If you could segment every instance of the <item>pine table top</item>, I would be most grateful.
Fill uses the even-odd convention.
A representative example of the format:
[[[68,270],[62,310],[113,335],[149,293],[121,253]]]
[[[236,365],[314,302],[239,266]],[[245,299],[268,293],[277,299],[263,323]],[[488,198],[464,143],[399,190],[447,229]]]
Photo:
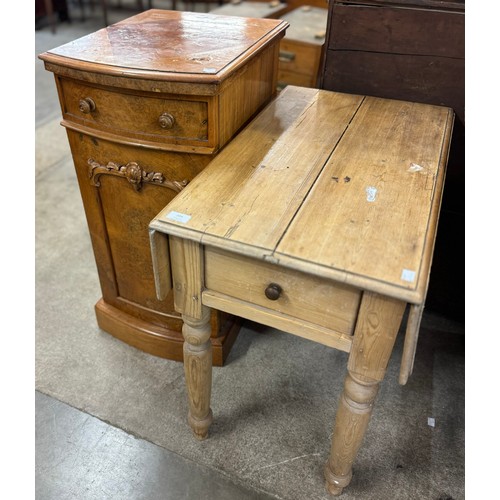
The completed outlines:
[[[427,289],[454,117],[453,111],[445,107],[289,86],[234,139],[219,154],[150,224],[152,229],[270,262],[418,304],[424,302]]]

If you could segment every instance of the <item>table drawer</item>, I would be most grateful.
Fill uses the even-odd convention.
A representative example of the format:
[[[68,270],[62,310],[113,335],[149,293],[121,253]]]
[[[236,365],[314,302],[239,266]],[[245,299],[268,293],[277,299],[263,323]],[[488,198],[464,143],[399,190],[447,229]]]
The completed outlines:
[[[179,96],[166,96],[162,94],[139,95],[122,91],[117,92],[112,89],[84,85],[71,79],[61,79],[60,85],[63,103],[64,118],[69,121],[117,135],[150,142],[183,143],[198,145],[207,145],[209,133],[209,116],[208,101],[183,99]]]
[[[342,334],[352,335],[360,300],[360,291],[331,281],[292,270],[288,270],[276,265],[233,254],[217,249],[205,247],[205,289],[216,292],[327,328]],[[281,290],[278,294],[276,288],[270,289],[271,284],[278,285]],[[270,297],[266,297],[266,289]]]

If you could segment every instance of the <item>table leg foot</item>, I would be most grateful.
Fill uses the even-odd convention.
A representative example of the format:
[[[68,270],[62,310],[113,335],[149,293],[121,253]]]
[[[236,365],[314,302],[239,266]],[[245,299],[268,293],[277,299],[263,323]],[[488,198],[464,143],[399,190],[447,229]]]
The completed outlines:
[[[326,487],[329,493],[336,495],[340,495],[345,487],[350,483],[352,476],[352,465],[363,440],[371,415],[375,398],[379,387],[379,382],[371,380],[363,380],[348,372],[345,380],[344,389],[337,414],[331,448],[331,453],[325,468]]]
[[[210,408],[208,414],[202,421],[194,417],[189,410],[188,417],[188,422],[192,430],[195,437],[200,441],[206,439],[208,436],[208,430],[213,420],[213,414]]]
[[[212,375],[212,345],[210,341],[211,332],[210,317],[210,312],[209,308],[204,308],[202,317],[198,319],[183,315],[183,326],[182,331],[185,342],[183,348],[185,374],[189,403],[188,422],[196,438],[201,440],[206,438],[213,418],[210,406]]]
[[[326,481],[325,486],[329,494],[336,496],[342,494],[344,488],[350,483],[352,476],[352,471],[349,471],[348,476],[338,476],[334,474],[331,470],[328,461],[325,465],[324,473]]]

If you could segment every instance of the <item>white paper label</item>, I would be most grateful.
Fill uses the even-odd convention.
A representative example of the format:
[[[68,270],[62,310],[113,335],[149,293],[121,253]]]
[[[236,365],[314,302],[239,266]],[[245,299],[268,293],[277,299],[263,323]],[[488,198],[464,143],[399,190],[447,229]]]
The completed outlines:
[[[408,170],[410,172],[418,172],[423,170],[423,167],[417,164],[412,162],[411,164],[410,162],[410,166]]]
[[[412,282],[415,280],[416,273],[415,272],[415,271],[404,269],[403,270],[401,275],[401,279],[405,281]]]
[[[186,223],[191,219],[191,216],[174,211],[172,211],[165,217],[168,219],[173,220],[177,222]]]
[[[366,198],[368,202],[374,202],[376,198],[377,193],[377,189],[375,187],[369,186],[365,189],[367,198]]]

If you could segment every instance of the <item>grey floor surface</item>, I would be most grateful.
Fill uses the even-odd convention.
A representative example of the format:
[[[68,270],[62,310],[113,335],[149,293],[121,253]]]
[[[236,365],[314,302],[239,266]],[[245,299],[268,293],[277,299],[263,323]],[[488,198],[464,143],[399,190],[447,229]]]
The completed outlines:
[[[98,283],[65,133],[59,124],[60,112],[53,76],[44,70],[38,54],[103,27],[98,7],[83,23],[77,10],[73,22],[59,24],[55,34],[46,26],[35,32],[36,99],[37,262],[36,281],[36,496],[37,500],[179,499],[236,500],[276,498],[286,500],[325,500],[321,469],[328,452],[331,426],[346,359],[343,354],[276,331],[268,331],[249,322],[245,323],[225,367],[214,370],[214,422],[212,439],[201,445],[193,441],[185,423],[185,402],[181,365],[144,354],[97,330],[92,306],[99,297]],[[429,312],[425,314],[414,374],[405,388],[396,383],[402,342],[399,338],[357,466],[359,471],[343,498],[383,500],[460,500],[465,497],[464,326]],[[111,9],[111,23],[128,16],[134,11]],[[65,210],[74,210],[80,224],[66,218]],[[157,1],[155,6],[169,9],[169,2]],[[319,367],[324,365],[332,372],[326,376]]]
[[[263,500],[275,498],[243,487],[234,483],[227,478],[150,442],[135,437],[96,418],[37,391],[36,396],[37,420],[36,418],[36,499],[72,500],[122,499],[135,500],[189,500],[194,499],[219,500]]]

